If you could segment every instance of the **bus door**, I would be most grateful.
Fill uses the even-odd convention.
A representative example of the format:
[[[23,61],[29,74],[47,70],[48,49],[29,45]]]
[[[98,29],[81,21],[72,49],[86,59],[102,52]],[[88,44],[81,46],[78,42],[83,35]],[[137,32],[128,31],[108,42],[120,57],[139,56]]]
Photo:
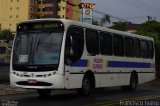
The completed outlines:
[[[81,58],[83,53],[84,45],[84,33],[83,28],[75,27],[76,26],[73,26],[69,27],[69,28],[67,32],[66,38],[65,53],[65,82],[66,83],[65,87],[68,88],[78,88],[82,86],[80,84],[82,81],[83,72],[81,75],[80,73],[83,69],[83,67],[81,67],[80,62],[82,60]]]

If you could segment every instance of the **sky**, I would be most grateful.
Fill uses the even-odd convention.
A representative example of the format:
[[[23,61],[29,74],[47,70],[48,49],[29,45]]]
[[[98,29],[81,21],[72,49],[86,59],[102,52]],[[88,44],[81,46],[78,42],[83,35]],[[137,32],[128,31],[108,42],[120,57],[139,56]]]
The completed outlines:
[[[151,16],[154,20],[156,17],[156,20],[160,21],[160,0],[82,0],[82,2],[87,3],[94,3],[95,5],[94,9],[104,12],[104,13],[124,19],[133,23],[142,23],[148,20],[147,16]]]

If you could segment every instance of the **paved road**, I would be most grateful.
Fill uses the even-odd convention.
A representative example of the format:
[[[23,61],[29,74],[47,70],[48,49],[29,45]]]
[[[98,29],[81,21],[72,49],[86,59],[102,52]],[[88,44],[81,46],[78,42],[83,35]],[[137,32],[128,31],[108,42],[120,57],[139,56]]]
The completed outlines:
[[[106,88],[105,90],[101,89],[100,89],[96,91],[89,97],[84,97],[77,94],[76,93],[75,91],[53,91],[53,94],[50,96],[46,98],[41,98],[35,93],[24,94],[10,95],[0,96],[0,105],[4,105],[1,103],[11,103],[18,104],[14,106],[119,106],[121,103],[121,106],[128,106],[129,104],[133,106],[137,105],[135,104],[140,104],[136,106],[144,106],[142,105],[151,106],[160,106],[160,97],[160,83],[153,83],[155,82],[147,84],[142,85],[141,84],[136,92],[131,92],[121,91],[118,87],[110,88]]]
[[[9,65],[1,65],[0,63],[0,76],[6,75],[5,76],[9,75]]]

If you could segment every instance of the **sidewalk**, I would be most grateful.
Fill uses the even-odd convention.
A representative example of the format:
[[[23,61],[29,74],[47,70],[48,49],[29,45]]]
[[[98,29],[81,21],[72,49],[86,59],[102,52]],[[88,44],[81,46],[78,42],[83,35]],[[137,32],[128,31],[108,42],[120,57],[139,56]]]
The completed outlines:
[[[30,93],[34,92],[34,90],[30,90],[26,89],[18,88],[11,87],[10,85],[6,83],[7,84],[0,84],[0,96],[10,95],[23,94]]]

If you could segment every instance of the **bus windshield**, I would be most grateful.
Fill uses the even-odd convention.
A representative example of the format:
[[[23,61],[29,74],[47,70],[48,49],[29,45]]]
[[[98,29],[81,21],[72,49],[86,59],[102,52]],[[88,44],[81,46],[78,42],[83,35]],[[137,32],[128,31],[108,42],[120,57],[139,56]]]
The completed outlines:
[[[18,29],[17,34],[15,41],[13,53],[13,68],[15,68],[17,70],[21,70],[25,71],[30,70],[34,71],[35,70],[45,70],[47,71],[51,69],[53,70],[53,67],[58,67],[61,49],[62,40],[63,36],[63,25],[59,26],[56,26],[54,22],[53,25],[48,25],[51,23],[46,23],[46,22],[44,23],[39,23],[27,24],[19,26],[20,29]],[[24,27],[28,27],[29,28],[24,28]],[[48,68],[45,67],[48,65]],[[60,23],[55,23],[58,24]],[[31,67],[32,65],[32,69]]]

